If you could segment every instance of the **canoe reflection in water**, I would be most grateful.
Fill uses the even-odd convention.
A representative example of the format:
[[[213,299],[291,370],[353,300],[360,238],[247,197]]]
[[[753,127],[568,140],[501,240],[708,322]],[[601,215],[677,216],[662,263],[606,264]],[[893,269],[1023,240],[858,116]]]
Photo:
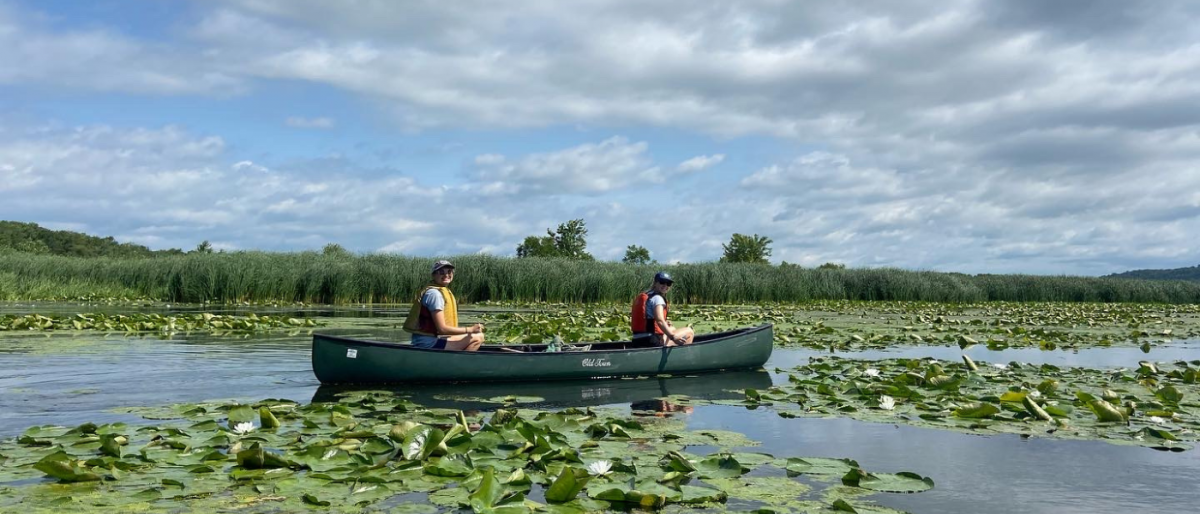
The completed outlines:
[[[687,405],[665,399],[655,399],[635,402],[631,403],[631,409],[634,415],[638,415],[662,417],[669,417],[676,413],[688,414],[692,413],[694,408],[690,405]]]
[[[505,406],[502,399],[506,397],[519,397],[522,408],[559,408],[630,404],[633,410],[663,413],[690,412],[691,407],[664,400],[668,397],[679,396],[708,400],[742,399],[746,388],[765,389],[772,386],[771,375],[763,370],[664,377],[585,380],[544,382],[524,382],[445,384],[409,384],[392,387],[379,387],[321,385],[313,396],[312,402],[336,402],[342,394],[360,391],[388,391],[425,407],[488,411]]]

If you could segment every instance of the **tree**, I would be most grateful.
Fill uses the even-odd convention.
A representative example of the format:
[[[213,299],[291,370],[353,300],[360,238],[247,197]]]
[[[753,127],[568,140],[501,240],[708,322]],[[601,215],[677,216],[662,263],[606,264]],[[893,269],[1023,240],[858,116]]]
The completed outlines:
[[[651,262],[649,251],[644,247],[637,245],[629,245],[626,250],[625,255],[621,262],[633,264],[647,264]]]
[[[517,257],[558,257],[577,260],[594,260],[593,256],[586,252],[586,236],[588,232],[583,219],[575,219],[559,225],[556,231],[547,230],[547,236],[540,237],[534,236],[528,236],[517,248]]]
[[[51,249],[44,241],[38,240],[26,240],[20,242],[14,246],[14,249],[19,252],[35,254],[51,254]]]
[[[551,234],[554,238],[554,245],[562,256],[569,259],[582,260],[594,260],[593,256],[586,252],[586,236],[588,232],[583,219],[574,219],[558,226],[556,233]]]
[[[50,230],[33,223],[10,221],[0,221],[0,247],[12,251],[37,254],[66,255],[80,257],[96,257],[100,256],[119,257],[147,257],[162,254],[162,251],[152,251],[147,247],[130,243],[119,243],[112,237],[98,237],[76,232]]]
[[[560,257],[558,251],[554,244],[554,238],[551,236],[540,237],[536,236],[529,236],[516,248],[518,258],[531,257]]]
[[[351,255],[351,253],[339,244],[333,243],[329,243],[323,247],[322,254],[326,256],[346,257]]]
[[[198,244],[194,252],[195,253],[209,254],[213,253],[213,248],[211,244],[207,239]]]
[[[740,263],[768,263],[767,257],[771,255],[771,250],[769,246],[773,241],[769,238],[755,234],[751,236],[736,233],[731,236],[730,244],[723,244],[724,254],[719,262]]]
[[[827,262],[820,265],[817,269],[845,269],[847,265],[839,263]]]

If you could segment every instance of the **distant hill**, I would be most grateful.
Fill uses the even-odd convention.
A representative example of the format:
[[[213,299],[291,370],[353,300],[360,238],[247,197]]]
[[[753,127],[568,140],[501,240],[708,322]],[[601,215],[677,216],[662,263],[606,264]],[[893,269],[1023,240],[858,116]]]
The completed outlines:
[[[1131,279],[1164,280],[1181,280],[1200,281],[1200,266],[1195,266],[1183,268],[1156,270],[1152,269],[1136,270],[1120,273],[1108,275],[1105,277]]]
[[[97,237],[77,232],[49,230],[34,223],[26,223],[11,221],[0,221],[0,251],[19,251],[28,253],[86,257],[110,256],[115,257],[147,257],[164,254],[177,254],[183,251],[176,249],[161,251],[154,251],[144,246],[130,243],[119,243],[112,237]]]

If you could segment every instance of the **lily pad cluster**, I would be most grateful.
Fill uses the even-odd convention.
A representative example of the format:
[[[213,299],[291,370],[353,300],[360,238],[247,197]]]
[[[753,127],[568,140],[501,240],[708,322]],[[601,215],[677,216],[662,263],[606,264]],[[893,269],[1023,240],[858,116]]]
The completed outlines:
[[[1009,433],[1031,436],[1098,440],[1176,451],[1188,450],[1200,437],[1200,361],[1163,363],[1144,362],[1122,369],[1094,369],[1013,363],[989,365],[964,356],[962,362],[941,362],[930,359],[857,360],[834,357],[813,357],[809,364],[790,370],[788,382],[765,390],[747,390],[745,400],[737,403],[753,407],[770,405],[782,416],[841,416],[867,421],[898,423],[976,433]]]
[[[181,419],[166,425],[86,424],[75,427],[32,427],[20,437],[0,444],[0,510],[47,511],[99,510],[164,512],[225,510],[243,508],[291,511],[313,506],[354,513],[370,507],[420,512],[425,499],[437,506],[487,512],[586,512],[679,506],[761,508],[776,512],[817,512],[834,508],[862,512],[895,512],[844,491],[915,493],[933,488],[933,480],[911,472],[882,473],[865,470],[856,461],[824,458],[779,458],[763,453],[748,453],[722,444],[752,444],[739,435],[684,430],[681,421],[654,418],[642,420],[591,410],[569,409],[557,412],[505,409],[469,415],[457,410],[428,409],[386,393],[358,393],[340,402],[303,405],[283,400],[268,400],[253,405],[189,404],[170,408]],[[708,456],[688,453],[689,445],[721,448]],[[827,483],[835,493],[814,497],[811,484]]]
[[[249,314],[245,316],[224,315],[208,313],[166,315],[154,313],[120,314],[90,313],[80,313],[72,315],[43,315],[39,314],[17,315],[0,315],[0,331],[20,331],[89,330],[113,332],[154,332],[165,333],[215,330],[248,332],[284,328],[311,327],[319,326],[324,324],[311,318]]]
[[[1141,347],[1145,352],[1163,342],[1200,337],[1200,305],[1173,305],[1073,303],[1013,303],[1007,302],[960,304],[908,302],[813,301],[803,303],[711,306],[685,305],[672,308],[671,317],[676,324],[693,326],[700,332],[720,331],[766,323],[775,323],[776,345],[822,349],[857,350],[929,345],[970,347],[977,344],[995,350],[1010,348],[1071,349],[1114,346]],[[516,311],[502,312],[487,311],[480,317],[504,342],[529,344],[548,341],[557,336],[566,341],[606,341],[630,338],[628,306],[512,304]]]
[[[481,320],[489,324],[489,330],[507,343],[538,344],[554,340],[556,336],[565,341],[615,341],[631,337],[627,312],[622,313],[617,308],[600,308],[588,306],[580,308],[568,308],[530,312],[511,312],[489,313],[481,316]]]
[[[1009,303],[948,304],[916,302],[815,302],[801,305],[794,322],[777,325],[776,335],[778,344],[827,349],[856,350],[921,345],[934,345],[967,347],[978,344],[997,350],[1013,347],[1051,350],[1115,346],[1137,346],[1148,352],[1154,345],[1174,340],[1200,337],[1200,307],[1193,305],[1102,304],[1092,303]]]

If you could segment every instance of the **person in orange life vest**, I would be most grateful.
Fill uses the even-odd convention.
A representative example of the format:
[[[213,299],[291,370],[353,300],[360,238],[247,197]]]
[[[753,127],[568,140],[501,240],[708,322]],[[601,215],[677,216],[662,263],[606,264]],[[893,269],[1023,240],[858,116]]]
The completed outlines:
[[[653,284],[649,290],[639,294],[632,307],[632,327],[635,340],[647,336],[653,337],[654,343],[659,346],[671,346],[692,344],[695,332],[689,327],[676,328],[667,320],[668,308],[664,295],[668,293],[673,284],[673,280],[668,273],[659,271],[655,276]]]
[[[456,299],[448,287],[454,277],[454,267],[449,261],[439,260],[433,265],[431,282],[425,286],[416,296],[404,326],[405,330],[412,334],[411,342],[413,346],[428,349],[462,351],[476,351],[484,341],[484,326],[478,323],[469,327],[458,327],[457,304]]]

